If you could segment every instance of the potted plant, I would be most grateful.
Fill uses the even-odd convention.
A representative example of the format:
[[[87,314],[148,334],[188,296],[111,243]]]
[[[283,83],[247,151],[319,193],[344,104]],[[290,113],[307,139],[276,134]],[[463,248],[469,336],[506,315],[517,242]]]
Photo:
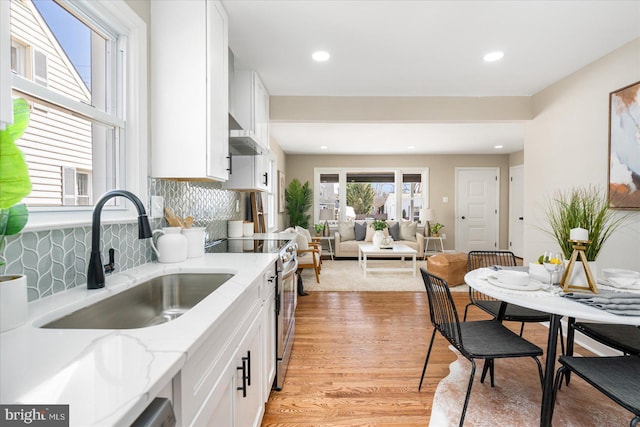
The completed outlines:
[[[21,202],[31,191],[31,183],[28,172],[28,168],[22,153],[15,143],[22,135],[28,125],[30,112],[28,103],[23,99],[15,99],[13,105],[14,118],[13,123],[0,130],[0,269],[5,263],[3,254],[7,236],[14,235],[22,231],[28,220],[28,211],[25,205]],[[2,304],[0,316],[0,331],[12,329],[25,323],[27,315],[27,302],[26,275],[0,275],[0,300]]]
[[[379,247],[384,239],[385,236],[383,232],[384,229],[387,228],[387,223],[383,220],[375,220],[371,222],[371,227],[375,230],[374,234],[372,238],[372,243],[377,247]]]
[[[313,194],[308,181],[303,184],[296,178],[294,178],[285,190],[285,195],[286,209],[289,216],[290,227],[301,226],[299,227],[308,228],[310,217],[310,215],[306,213],[309,209],[311,207]]]
[[[318,236],[322,235],[322,234],[324,230],[324,224],[314,224],[314,228],[316,232],[317,237]]]
[[[432,238],[433,237],[439,237],[439,232],[443,227],[444,229],[444,225],[436,222],[435,224],[431,225],[430,230]]]
[[[590,263],[590,268],[594,275],[597,275],[597,268],[595,262],[604,243],[625,220],[628,216],[626,215],[615,217],[604,194],[595,186],[578,187],[565,191],[557,191],[547,204],[546,216],[551,228],[542,230],[555,238],[564,255],[565,259],[569,259],[573,251],[573,244],[570,240],[570,229],[581,228],[588,230],[588,240],[592,242],[587,245],[585,252],[587,259]],[[575,271],[582,273],[582,269],[575,269]],[[571,279],[581,280],[575,277]]]

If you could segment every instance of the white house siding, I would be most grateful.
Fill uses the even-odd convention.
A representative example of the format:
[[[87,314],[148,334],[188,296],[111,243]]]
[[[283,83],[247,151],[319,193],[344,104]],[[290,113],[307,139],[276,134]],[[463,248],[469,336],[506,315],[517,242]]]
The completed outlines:
[[[28,164],[33,187],[32,192],[24,201],[30,205],[62,205],[62,167],[68,167],[91,171],[92,165],[91,123],[60,110],[35,102],[32,106],[30,125],[18,144],[24,153]],[[11,0],[11,35],[19,42],[45,53],[47,57],[47,70],[48,88],[75,99],[90,103],[91,99],[88,90],[31,2],[23,0]],[[19,93],[14,92],[14,97],[23,96]]]

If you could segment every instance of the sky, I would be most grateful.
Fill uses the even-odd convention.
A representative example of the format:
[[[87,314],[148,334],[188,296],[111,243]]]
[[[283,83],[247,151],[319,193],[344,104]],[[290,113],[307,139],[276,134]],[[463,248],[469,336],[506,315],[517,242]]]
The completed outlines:
[[[61,7],[51,0],[32,0],[34,4],[55,36],[84,82],[91,91],[91,38],[90,29],[76,18]]]

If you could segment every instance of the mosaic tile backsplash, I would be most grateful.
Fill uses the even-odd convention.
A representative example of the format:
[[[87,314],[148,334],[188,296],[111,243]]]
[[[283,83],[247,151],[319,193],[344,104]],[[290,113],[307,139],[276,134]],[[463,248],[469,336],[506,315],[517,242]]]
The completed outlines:
[[[91,247],[91,226],[22,233],[8,238],[5,250],[6,265],[2,274],[23,274],[27,276],[29,301],[36,300],[86,283],[87,264]],[[242,219],[235,209],[241,196],[238,192],[222,189],[221,183],[171,181],[172,180],[149,179],[149,196],[154,195],[163,196],[165,207],[170,207],[176,215],[183,217],[190,216],[194,217],[194,227],[205,227],[208,241],[227,237],[227,220]],[[156,258],[148,240],[138,240],[137,223],[106,225],[101,227],[101,240],[103,261],[107,262],[109,248],[115,248],[116,271],[123,271],[150,262]],[[164,219],[152,219],[151,226],[155,229],[166,225]]]

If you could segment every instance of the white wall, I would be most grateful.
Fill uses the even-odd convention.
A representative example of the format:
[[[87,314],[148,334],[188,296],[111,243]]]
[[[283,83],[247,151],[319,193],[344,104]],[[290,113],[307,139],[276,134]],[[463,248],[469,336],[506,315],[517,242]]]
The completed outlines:
[[[525,255],[525,262],[535,259],[546,250],[556,249],[558,243],[537,228],[546,227],[547,222],[544,213],[545,203],[555,190],[593,184],[599,186],[606,195],[608,179],[608,137],[609,93],[640,80],[640,39],[637,39],[538,93],[533,98],[534,119],[525,125]],[[640,212],[632,212],[625,226],[612,236],[603,247],[597,260],[599,268],[612,267],[640,270]],[[617,214],[625,214],[631,211],[617,211]]]

